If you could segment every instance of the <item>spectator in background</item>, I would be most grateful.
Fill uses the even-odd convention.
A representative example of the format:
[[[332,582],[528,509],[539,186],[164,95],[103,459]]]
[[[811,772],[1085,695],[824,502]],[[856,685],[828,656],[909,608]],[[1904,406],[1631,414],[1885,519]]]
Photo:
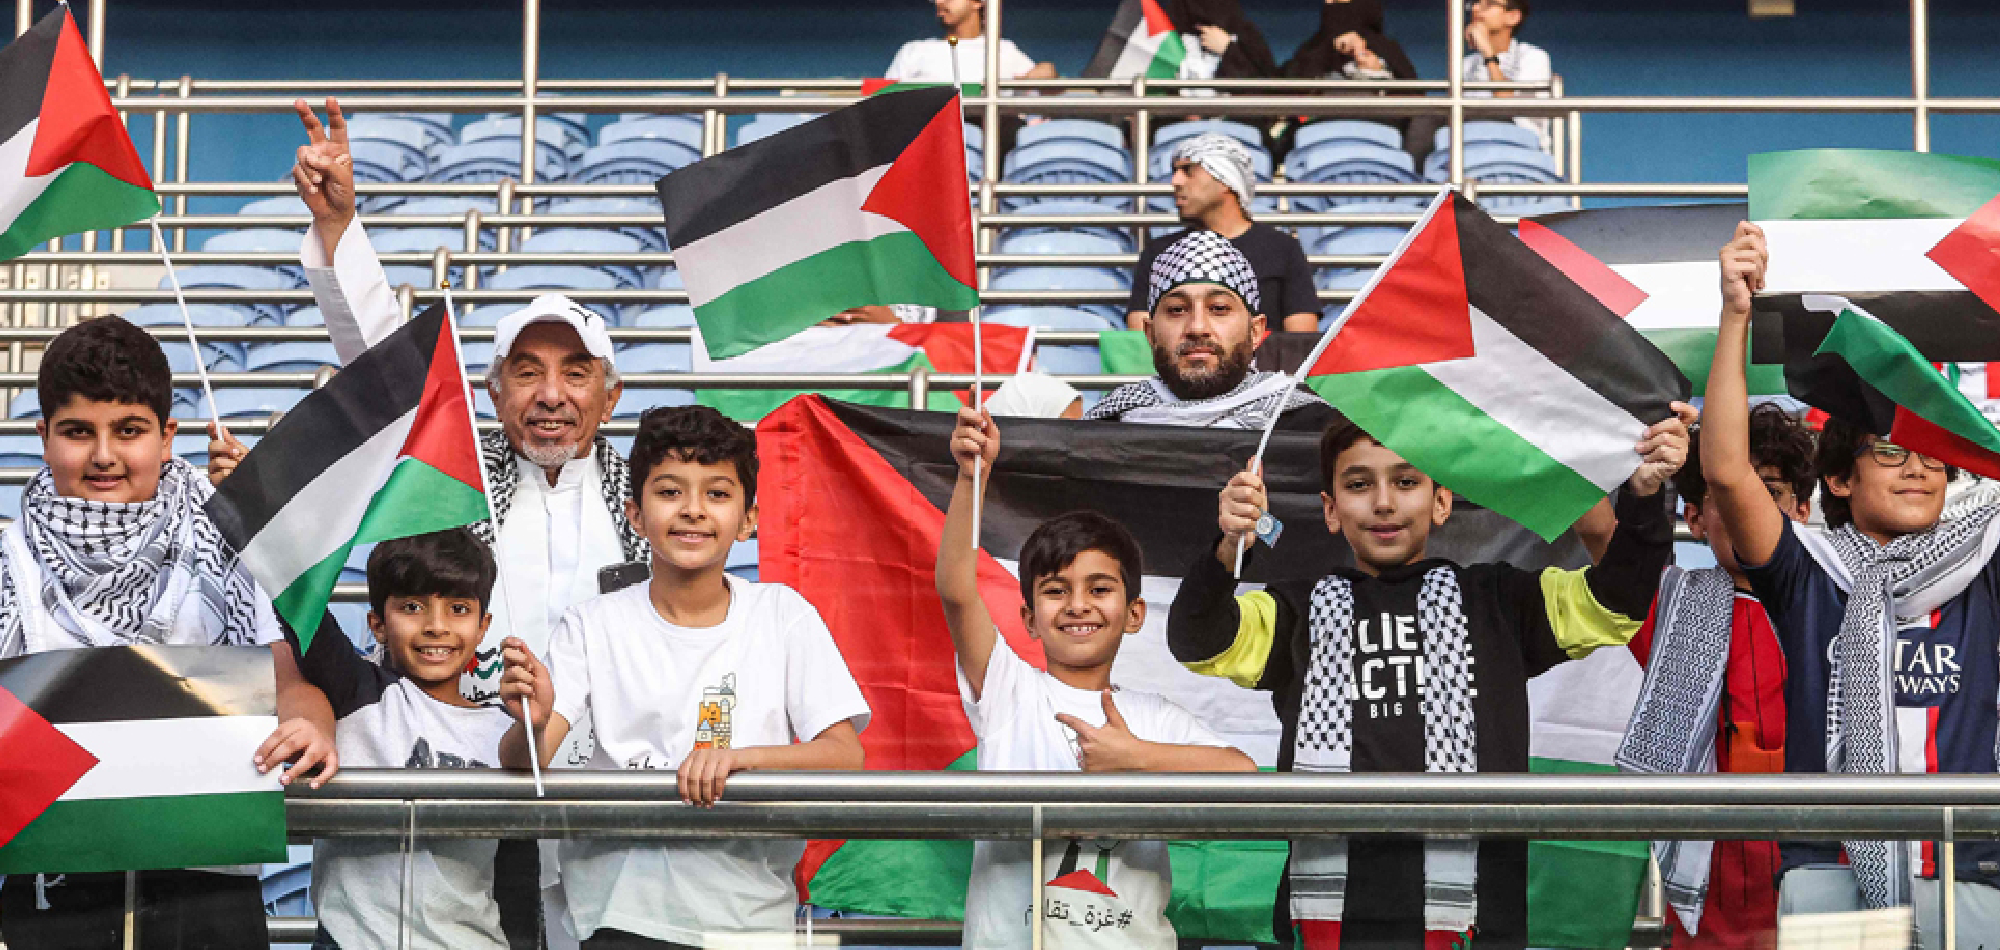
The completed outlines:
[[[1530,13],[1530,0],[1473,0],[1468,11],[1466,34],[1467,53],[1462,64],[1462,79],[1472,82],[1548,82],[1553,76],[1551,58],[1542,48],[1515,38]],[[1516,123],[1537,132],[1545,151],[1552,149],[1550,122],[1547,118],[1515,118]],[[1467,92],[1468,96],[1490,96],[1496,93],[1482,90]],[[1514,91],[1498,91],[1499,97],[1514,97]]]
[[[1210,132],[1187,141],[1176,150],[1173,163],[1174,198],[1181,217],[1188,227],[1150,242],[1139,257],[1128,305],[1128,323],[1132,329],[1143,329],[1148,315],[1147,288],[1153,261],[1163,250],[1196,230],[1212,231],[1227,239],[1251,264],[1261,298],[1269,313],[1282,315],[1280,329],[1310,332],[1318,327],[1319,304],[1311,270],[1295,237],[1272,226],[1253,223],[1249,215],[1256,180],[1250,150],[1230,136]]]
[[[984,0],[934,0],[935,13],[948,34],[960,40],[955,50],[957,61],[957,80],[966,83],[984,81],[986,44],[982,41]],[[942,37],[908,41],[900,48],[884,74],[885,78],[900,81],[954,82],[953,62],[954,48]],[[1010,40],[1002,38],[999,42],[1001,60],[1000,75],[1008,79],[1050,79],[1058,76],[1052,63],[1033,61]]]
[[[1186,39],[1187,55],[1181,65],[1178,79],[1265,78],[1278,76],[1279,68],[1267,42],[1258,28],[1243,12],[1238,0],[1175,0],[1169,8],[1169,17]]]
[[[1326,0],[1321,4],[1319,29],[1299,46],[1282,70],[1283,77],[1328,80],[1336,83],[1418,79],[1420,75],[1398,41],[1387,35],[1381,0]],[[1419,166],[1431,148],[1433,135],[1441,120],[1434,116],[1367,118],[1395,126],[1405,134],[1405,147]],[[1303,120],[1289,118],[1271,132],[1274,141],[1287,141]],[[1380,94],[1334,87],[1327,90],[1330,95]]]

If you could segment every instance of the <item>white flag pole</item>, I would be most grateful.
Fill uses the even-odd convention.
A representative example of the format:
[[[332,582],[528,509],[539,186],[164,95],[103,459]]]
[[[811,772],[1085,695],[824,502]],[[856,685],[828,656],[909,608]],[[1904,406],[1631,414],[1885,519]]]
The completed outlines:
[[[229,437],[223,425],[213,387],[187,304],[172,261],[156,214],[149,222],[155,243],[160,255],[183,320],[184,329],[209,407],[211,420],[216,427],[218,436],[225,440]]]
[[[972,391],[972,407],[976,413],[983,413],[983,337],[980,305],[975,304],[970,313],[973,336],[974,364],[974,385]],[[976,552],[980,547],[983,500],[982,482],[983,456],[975,456],[973,477],[974,491],[971,539]],[[962,104],[963,86],[960,80],[956,52],[960,40],[954,33],[947,36],[952,73],[954,97],[961,102],[959,120],[963,124]],[[973,237],[976,250],[978,230],[975,225]],[[995,143],[987,142],[984,147],[995,147]]]
[[[469,422],[476,449],[480,442],[475,405],[469,383],[469,373],[465,371],[464,352],[458,334],[451,285],[449,279],[441,281],[446,311],[446,327],[452,338],[454,349],[460,362],[461,382]],[[537,797],[545,797],[538,747],[537,730],[533,722],[532,707],[527,697],[522,697],[523,724]],[[486,475],[483,456],[476,454],[482,494],[486,501],[497,549],[500,532],[500,523]],[[510,633],[517,615],[511,602],[503,571],[497,571],[495,581],[507,613]]]
[[[1440,208],[1449,202],[1454,189],[1448,185],[1441,188],[1423,215],[1405,234],[1392,254],[1375,271],[1364,286],[1351,300],[1340,316],[1336,318],[1300,365],[1299,378],[1310,371],[1345,325],[1408,248],[1416,236],[1424,231]],[[1261,475],[1263,457],[1283,408],[1281,402],[1277,411],[1273,412],[1267,420],[1251,464]],[[1244,557],[1247,552],[1249,535],[1242,535],[1239,539],[1234,575],[1240,582]]]

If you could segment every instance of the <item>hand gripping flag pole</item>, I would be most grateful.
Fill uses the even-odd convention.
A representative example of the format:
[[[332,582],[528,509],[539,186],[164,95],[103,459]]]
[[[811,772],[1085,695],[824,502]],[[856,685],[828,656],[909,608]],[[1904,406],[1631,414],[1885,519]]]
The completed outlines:
[[[1454,189],[1448,184],[1441,188],[1420,220],[1405,233],[1396,249],[1375,271],[1361,290],[1356,293],[1340,316],[1336,318],[1300,365],[1297,378],[1301,380],[1311,373],[1327,348],[1381,280],[1397,262],[1415,238],[1445,202],[1449,202]],[[1249,468],[1262,474],[1262,460],[1284,406],[1282,401],[1267,420]],[[1234,572],[1235,578],[1240,581],[1250,534],[1239,536]]]
[[[454,350],[461,362],[461,381],[468,413],[468,420],[476,445],[479,440],[475,405],[469,385],[469,374],[464,372],[462,347],[458,335],[454,302],[451,292],[451,284],[448,279],[440,282],[446,309],[446,325],[452,336]],[[527,696],[521,699],[523,718],[523,730],[526,738],[537,797],[545,797],[538,747],[537,729],[533,722],[532,707]],[[500,536],[500,524],[487,476],[483,457],[479,459],[480,486],[487,505],[496,547]],[[517,616],[510,599],[510,592],[504,579],[504,571],[497,571],[496,583],[507,611],[510,627]]]
[[[974,381],[972,392],[972,407],[976,413],[983,414],[983,334],[981,316],[982,305],[975,305],[970,314],[973,335]],[[982,482],[983,456],[976,456],[974,461],[973,486],[974,491],[971,538],[974,551],[980,547],[983,500]],[[961,123],[963,106],[962,102],[963,86],[960,79],[956,54],[959,40],[955,33],[947,36],[951,64],[953,88],[959,98]],[[977,248],[978,226],[974,225],[974,243]],[[913,410],[926,407],[912,406]]]

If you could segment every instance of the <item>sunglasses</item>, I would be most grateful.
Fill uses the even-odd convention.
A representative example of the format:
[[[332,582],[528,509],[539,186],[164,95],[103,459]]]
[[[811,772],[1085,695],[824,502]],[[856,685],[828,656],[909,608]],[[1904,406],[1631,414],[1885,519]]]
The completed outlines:
[[[1855,453],[1856,459],[1869,454],[1877,464],[1889,468],[1899,468],[1905,465],[1911,457],[1917,458],[1924,469],[1935,472],[1945,471],[1947,467],[1946,463],[1930,456],[1915,452],[1891,442],[1878,440],[1860,447]]]

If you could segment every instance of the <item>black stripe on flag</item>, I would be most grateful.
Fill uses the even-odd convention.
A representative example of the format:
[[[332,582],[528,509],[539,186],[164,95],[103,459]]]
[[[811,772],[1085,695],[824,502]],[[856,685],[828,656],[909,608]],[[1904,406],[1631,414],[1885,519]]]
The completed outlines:
[[[1677,367],[1639,332],[1462,195],[1452,195],[1468,302],[1593,390],[1645,423],[1657,422],[1673,414],[1668,403],[1689,398],[1692,385]]]
[[[30,29],[0,51],[0,143],[11,139],[41,114],[47,83],[67,9],[59,4]]]
[[[1147,574],[1178,577],[1220,539],[1216,523],[1217,493],[1254,453],[1259,432],[1106,422],[1015,418],[1004,421],[1003,453],[992,474],[983,515],[983,547],[996,558],[1015,559],[1032,530],[1045,519],[1074,510],[1096,511],[1119,522],[1136,536]],[[1320,498],[1319,431],[1279,426],[1264,457],[1270,511],[1286,525],[1277,553],[1252,559],[1245,580],[1267,582],[1315,579],[1354,560],[1344,540],[1326,530]],[[940,510],[947,510],[958,470],[947,446],[955,416],[827,401],[836,417]],[[1552,546],[1508,519],[1459,499],[1447,524],[1433,532],[1427,554],[1464,563],[1504,561],[1532,569],[1553,565],[1579,568],[1590,561],[1572,534]]]
[[[273,655],[267,647],[216,647],[142,645],[48,651],[0,661],[0,686],[48,721],[55,724],[275,714]]]
[[[932,120],[959,95],[950,85],[885,92],[753,143],[739,146],[663,176],[657,183],[670,244],[680,248],[831,183],[897,160]]]
[[[284,416],[219,487],[205,509],[229,542],[240,550],[300,491],[334,463],[360,447],[372,437],[418,407],[444,323],[445,310],[441,303],[425,310],[336,373],[328,385],[312,393]]]
[[[1736,226],[1749,218],[1747,203],[1591,209],[1535,216],[1532,220],[1557,233],[1608,266],[1678,261],[1715,262],[1720,248],[1732,240]]]
[[[1910,341],[1927,359],[1937,362],[2000,362],[2000,315],[1969,291],[1896,291],[1873,293],[1840,293],[1852,304],[1879,319]],[[1800,333],[1816,347],[1833,323],[1835,314],[1805,310],[1801,294],[1760,294],[1754,299],[1752,361],[1760,363],[1790,362],[1791,338]],[[1784,349],[1773,348],[1773,344],[1783,340]]]
[[[1123,0],[1097,50],[1081,75],[1085,78],[1107,78],[1129,44],[1134,34],[1142,32],[1144,19],[1141,0]]]

